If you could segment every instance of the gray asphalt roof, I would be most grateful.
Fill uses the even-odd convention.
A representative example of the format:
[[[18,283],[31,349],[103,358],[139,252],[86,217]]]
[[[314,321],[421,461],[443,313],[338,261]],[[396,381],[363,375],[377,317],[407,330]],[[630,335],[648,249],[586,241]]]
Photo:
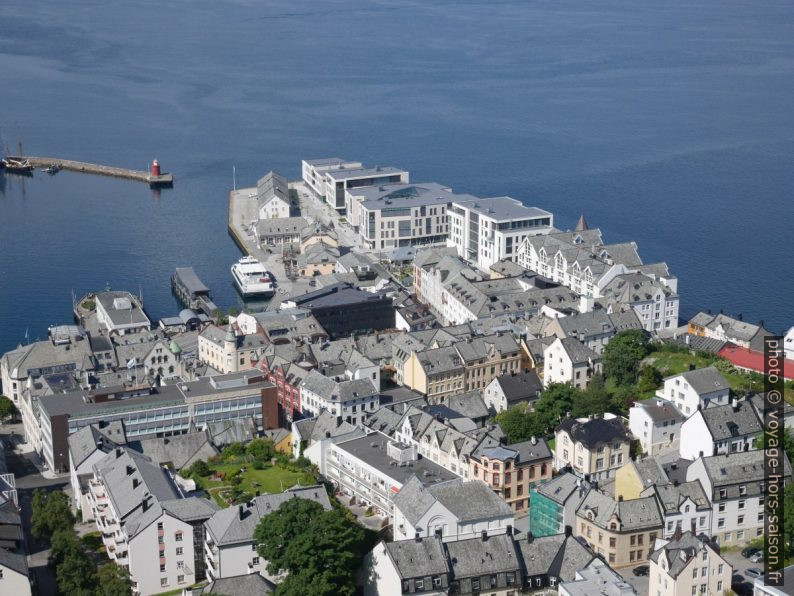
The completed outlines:
[[[149,324],[150,322],[148,318],[140,308],[134,298],[130,298],[131,294],[128,292],[118,291],[98,292],[95,297],[96,301],[102,305],[108,316],[115,325],[140,324]],[[130,308],[115,309],[114,302],[117,299],[130,299]]]
[[[143,439],[138,442],[141,452],[159,464],[171,463],[175,469],[179,470],[190,465],[198,459],[205,460],[220,453],[210,441],[210,434],[206,431],[197,431],[168,437]]]
[[[636,401],[634,405],[643,409],[653,421],[659,421],[672,420],[680,423],[686,418],[667,400],[656,398]]]
[[[571,473],[564,473],[538,485],[535,490],[539,493],[548,498],[561,505],[578,489],[581,479]]]
[[[481,390],[474,390],[465,393],[453,395],[446,398],[442,403],[448,408],[466,417],[473,419],[486,418],[491,415],[483,399]]]
[[[578,340],[571,338],[564,338],[560,340],[565,351],[574,364],[592,361],[601,361],[601,356]]]
[[[507,374],[501,375],[495,378],[494,382],[498,383],[508,402],[512,402],[537,396],[543,387],[542,382],[535,371],[531,371],[513,374]]]
[[[446,555],[440,538],[434,536],[415,540],[408,540],[384,543],[386,550],[402,579],[421,578],[447,574],[450,570]]]
[[[380,166],[382,167],[368,168],[350,169],[342,168],[326,172],[326,174],[335,180],[344,180],[354,178],[378,177],[395,174],[408,173],[404,170],[390,166]]]
[[[498,221],[524,219],[529,219],[541,217],[551,217],[552,213],[536,207],[528,207],[516,199],[506,196],[495,197],[482,199],[474,199],[466,201],[454,201],[458,204],[480,214]]]
[[[386,450],[387,444],[393,440],[379,433],[373,433],[366,436],[338,443],[336,447],[361,460],[403,485],[415,474],[424,485],[453,479],[459,476],[423,457],[411,462],[407,466],[391,465],[395,460],[388,455]]]
[[[275,511],[283,503],[293,498],[302,498],[318,502],[326,510],[331,510],[331,505],[324,487],[320,486],[293,487],[286,490],[282,493],[267,494],[256,497],[251,502],[217,511],[205,524],[208,532],[219,546],[250,542],[253,538],[253,533],[261,518]]]

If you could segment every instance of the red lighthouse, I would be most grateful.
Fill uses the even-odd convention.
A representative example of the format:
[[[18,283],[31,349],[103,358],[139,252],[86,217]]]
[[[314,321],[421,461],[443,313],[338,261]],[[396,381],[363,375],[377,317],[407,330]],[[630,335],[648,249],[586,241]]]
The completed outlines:
[[[158,177],[161,175],[159,162],[156,158],[152,163],[150,169],[150,175],[154,177]]]

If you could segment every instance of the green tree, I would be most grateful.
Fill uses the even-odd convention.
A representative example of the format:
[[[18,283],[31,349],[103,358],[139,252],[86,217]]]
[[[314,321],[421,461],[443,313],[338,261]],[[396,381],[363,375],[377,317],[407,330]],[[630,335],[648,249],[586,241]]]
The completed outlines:
[[[67,557],[83,552],[83,546],[80,540],[72,530],[60,530],[53,534],[50,542],[51,546],[48,562],[50,566],[57,569]]]
[[[225,447],[222,452],[222,457],[226,460],[238,458],[245,454],[245,448],[242,444],[238,442],[234,442]]]
[[[187,476],[193,476],[206,477],[211,474],[211,470],[207,463],[203,460],[197,460],[186,470]]]
[[[534,408],[535,412],[538,416],[539,420],[546,432],[552,432],[568,412],[572,412],[575,399],[579,398],[581,394],[579,390],[568,383],[564,384],[552,383],[542,392],[539,400],[535,403]]]
[[[18,409],[17,408],[11,399],[4,395],[0,395],[0,421],[10,417],[13,421],[16,417],[18,413]]]
[[[526,403],[521,403],[500,412],[495,418],[495,422],[499,423],[506,436],[510,444],[527,440],[533,436],[543,436],[546,432],[544,425],[536,413],[530,411]]]
[[[652,366],[643,366],[640,371],[637,386],[638,393],[645,394],[654,393],[661,383],[662,383],[663,377],[659,370]]]
[[[34,492],[32,512],[32,526],[31,530],[34,537],[40,540],[53,536],[56,532],[68,530],[72,530],[75,522],[71,509],[68,496],[64,492],[56,491],[46,493],[39,488]]]
[[[272,440],[268,438],[255,438],[246,446],[246,455],[255,460],[262,461],[266,461],[272,458],[275,453],[275,446]]]
[[[56,572],[56,578],[58,586],[61,592],[65,594],[83,596],[93,596],[96,585],[96,571],[93,563],[84,551],[68,551],[65,556],[58,566]]]
[[[578,391],[572,395],[572,402],[571,415],[576,418],[589,416],[593,414],[602,414],[610,409],[610,397],[606,389],[604,377],[600,374],[594,375],[586,389]]]
[[[606,346],[603,353],[603,359],[606,376],[613,379],[617,385],[624,386],[632,384],[637,380],[640,364],[643,359],[649,352],[649,341],[643,330],[629,330],[620,332],[613,337]]]
[[[121,566],[111,562],[100,566],[97,571],[97,583],[96,596],[129,596],[132,590],[132,586],[129,573],[126,567]]]
[[[268,561],[268,572],[286,571],[296,577],[285,586],[279,588],[278,594],[298,594],[307,593],[327,595],[337,594],[352,595],[355,591],[355,571],[364,554],[365,532],[359,525],[350,522],[340,509],[325,510],[316,502],[303,499],[291,499],[280,506],[278,510],[262,518],[254,533],[258,553]]]

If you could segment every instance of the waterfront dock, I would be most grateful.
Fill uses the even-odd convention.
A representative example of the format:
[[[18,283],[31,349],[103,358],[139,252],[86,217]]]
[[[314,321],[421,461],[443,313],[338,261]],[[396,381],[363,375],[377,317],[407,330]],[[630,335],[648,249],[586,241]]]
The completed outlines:
[[[40,168],[54,167],[54,168],[72,171],[120,178],[144,182],[153,187],[173,187],[173,176],[169,173],[159,173],[159,165],[155,171],[142,171],[64,159],[51,157],[12,156],[8,156],[9,159],[18,160],[25,160],[35,167]]]

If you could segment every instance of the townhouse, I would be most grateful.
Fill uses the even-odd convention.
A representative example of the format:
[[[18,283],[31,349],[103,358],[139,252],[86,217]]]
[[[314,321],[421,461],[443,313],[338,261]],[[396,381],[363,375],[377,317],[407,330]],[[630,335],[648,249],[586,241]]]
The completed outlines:
[[[629,461],[631,438],[620,419],[606,412],[602,418],[567,418],[556,428],[555,437],[554,468],[558,470],[570,466],[573,472],[579,476],[595,479],[605,479],[613,477],[618,468]]]
[[[300,383],[300,399],[301,411],[305,416],[314,417],[323,412],[328,412],[333,415],[341,417],[347,422],[354,425],[362,423],[368,414],[374,412],[379,406],[380,395],[378,390],[370,379],[364,378],[339,381],[325,376],[316,370],[308,372]]]
[[[552,474],[552,454],[545,440],[533,438],[527,441],[512,444],[492,446],[480,445],[469,457],[469,477],[473,479],[483,479],[515,512],[524,512],[528,510],[531,490],[535,484],[550,479]]]
[[[457,249],[458,255],[468,260],[483,270],[487,270],[495,263],[503,259],[515,259],[520,245],[528,235],[546,234],[553,231],[553,216],[550,212],[534,207],[526,207],[519,201],[510,197],[455,199],[449,207],[449,244]]]
[[[562,582],[573,582],[582,571],[595,568],[605,569],[603,562],[569,533],[540,538],[517,539],[509,535],[486,536],[446,543],[437,536],[388,543],[380,541],[365,558],[361,576],[364,595],[395,596],[406,594],[496,594],[503,596],[553,590]]]
[[[656,394],[660,397],[672,402],[679,411],[687,418],[699,409],[703,409],[715,405],[728,405],[730,395],[730,384],[714,366],[699,369],[692,368],[688,371],[665,378],[663,388]]]
[[[573,528],[576,523],[576,511],[591,487],[590,483],[571,473],[563,473],[540,483],[530,488],[529,531],[534,537],[542,537],[563,534],[566,528]]]
[[[653,456],[676,451],[682,443],[681,436],[681,427],[685,420],[677,408],[670,402],[664,399],[655,398],[635,401],[629,411],[629,428],[632,434],[639,442],[644,453]]]
[[[588,386],[594,375],[599,374],[602,370],[602,360],[600,355],[577,340],[572,338],[561,339],[557,338],[544,349],[543,370],[543,378],[544,388],[553,383],[569,383],[575,387],[584,389]]]
[[[704,312],[700,311],[687,322],[687,332],[692,335],[709,338],[722,342],[729,342],[740,347],[763,352],[763,337],[775,335],[764,328],[763,321],[756,325],[743,321],[741,317],[735,318],[726,315],[721,312],[713,316],[710,311]]]
[[[697,479],[689,482],[679,483],[656,484],[647,488],[640,494],[644,497],[652,496],[656,499],[662,513],[664,523],[662,538],[671,539],[676,533],[691,531],[698,534],[706,534],[710,533],[712,514],[712,506],[708,496]]]
[[[534,402],[538,400],[543,386],[541,380],[535,371],[517,373],[514,371],[507,374],[502,374],[492,379],[482,392],[483,399],[491,411],[497,413],[521,403],[527,403],[531,407]]]
[[[721,556],[719,548],[712,544],[705,535],[687,531],[683,533],[679,531],[672,539],[658,540],[656,548],[650,558],[649,593],[659,596],[687,596],[699,594],[706,594],[718,596],[728,593],[731,589],[733,569],[729,562]]]
[[[480,537],[482,533],[492,536],[511,532],[514,522],[514,511],[483,482],[478,480],[465,481],[461,479],[426,486],[414,475],[394,497],[394,540],[410,540],[421,537],[440,536],[444,542]]]
[[[686,469],[686,481],[698,480],[711,501],[712,507],[712,521],[709,533],[721,546],[741,545],[763,534],[764,530],[764,508],[767,491],[764,469],[764,450],[754,450],[698,458]],[[784,483],[791,482],[791,464],[784,455]]]
[[[756,448],[756,440],[763,431],[762,423],[749,400],[744,399],[740,400],[734,397],[728,405],[715,405],[695,411],[681,426],[681,439],[680,454],[682,458],[692,460],[698,457],[748,451]]]
[[[591,489],[582,501],[576,513],[576,535],[585,539],[592,549],[603,557],[611,567],[619,568],[638,564],[647,560],[654,549],[655,540],[661,535],[663,519],[655,498],[647,497],[625,501],[621,499],[617,500],[595,489]]]
[[[321,486],[296,487],[288,488],[281,493],[258,495],[248,502],[216,511],[204,522],[204,538],[201,548],[201,554],[206,571],[207,578],[212,581],[250,574],[259,574],[269,580],[273,580],[278,576],[267,572],[267,561],[261,558],[257,552],[254,532],[257,526],[264,517],[278,509],[280,505],[292,499],[306,499],[318,503],[327,511],[332,508],[325,488]]]

